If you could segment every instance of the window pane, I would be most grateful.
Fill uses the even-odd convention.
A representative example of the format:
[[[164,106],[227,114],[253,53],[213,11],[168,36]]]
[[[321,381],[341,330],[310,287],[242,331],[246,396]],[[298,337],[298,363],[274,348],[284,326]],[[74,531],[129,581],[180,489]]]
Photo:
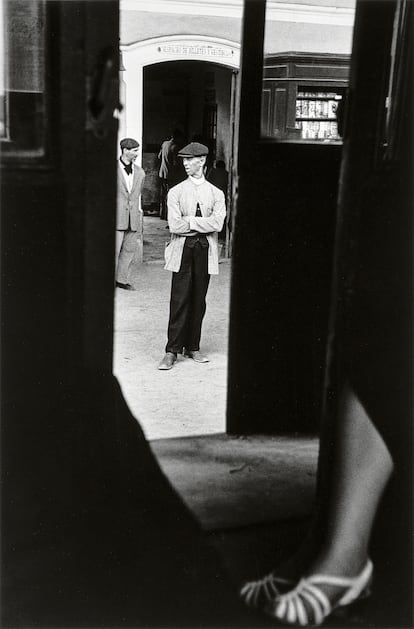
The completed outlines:
[[[3,62],[0,77],[0,130],[2,145],[2,151],[6,154],[29,155],[41,155],[44,151],[45,83],[45,9],[44,0],[0,0],[2,27],[2,38],[1,45]]]
[[[348,81],[355,6],[355,0],[314,0],[310,3],[280,3],[274,0],[267,0],[264,51],[261,133],[262,137],[290,141],[315,141],[330,142],[339,141],[337,117]]]
[[[300,139],[309,140],[307,139],[328,141],[329,140],[339,140],[337,117],[338,107],[342,100],[342,95],[340,88],[336,91],[312,91],[312,88],[298,89],[296,99],[296,111],[295,128],[301,131]]]

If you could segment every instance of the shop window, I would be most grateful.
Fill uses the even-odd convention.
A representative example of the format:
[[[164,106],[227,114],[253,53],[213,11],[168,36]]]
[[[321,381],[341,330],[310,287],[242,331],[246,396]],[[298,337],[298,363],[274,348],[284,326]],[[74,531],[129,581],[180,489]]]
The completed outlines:
[[[339,3],[327,2],[310,3],[302,2],[274,2],[269,0],[265,4],[265,26],[263,50],[261,117],[261,138],[273,141],[315,143],[338,143],[342,141],[338,129],[337,112],[342,113],[340,104],[348,86],[355,8],[355,0],[343,0]]]
[[[320,140],[324,141],[339,140],[337,116],[338,106],[342,99],[342,95],[335,91],[321,91],[304,87],[298,89],[296,101],[296,106],[295,129],[300,130],[300,139],[305,140]]]

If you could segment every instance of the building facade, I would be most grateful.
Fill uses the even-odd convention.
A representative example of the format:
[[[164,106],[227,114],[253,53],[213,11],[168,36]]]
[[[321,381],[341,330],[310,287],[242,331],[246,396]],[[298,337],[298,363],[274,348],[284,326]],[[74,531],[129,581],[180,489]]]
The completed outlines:
[[[143,0],[121,0],[120,30],[123,67],[121,74],[121,101],[125,105],[120,117],[120,136],[135,136],[142,145],[142,163],[147,175],[142,201],[144,209],[156,209],[159,203],[158,152],[162,141],[168,138],[174,126],[180,128],[188,142],[196,136],[203,139],[211,148],[210,167],[214,160],[222,160],[230,174],[230,187],[234,152],[233,134],[237,109],[237,94],[240,60],[242,13],[242,0],[152,0],[151,4]],[[336,124],[336,108],[347,82],[354,14],[354,0],[315,0],[311,3],[298,0],[284,2],[268,1],[264,42],[262,134],[264,138],[334,141],[338,138]]]

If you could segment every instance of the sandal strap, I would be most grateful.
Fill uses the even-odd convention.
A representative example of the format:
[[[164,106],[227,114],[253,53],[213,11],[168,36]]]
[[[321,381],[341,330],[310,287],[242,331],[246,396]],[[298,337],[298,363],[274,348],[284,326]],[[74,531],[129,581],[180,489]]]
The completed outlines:
[[[348,587],[353,584],[355,580],[354,578],[342,577],[328,575],[316,574],[318,575],[313,575],[307,579],[308,582],[317,585],[323,585],[343,587]]]
[[[263,593],[267,601],[270,601],[274,598],[280,595],[277,585],[294,585],[291,580],[276,576],[273,572],[256,581],[247,582],[240,590],[240,594],[244,599],[247,604],[257,607],[260,595]]]
[[[314,586],[307,582],[307,586],[303,592],[315,600],[317,600],[319,605],[323,610],[326,615],[331,611],[331,604],[326,594],[321,590],[315,586]]]
[[[320,624],[331,611],[331,604],[325,593],[306,579],[302,579],[296,588],[290,592],[279,597],[274,603],[273,614],[281,620],[285,620],[289,623],[304,626],[311,624],[316,625]],[[309,617],[310,610],[312,618]]]
[[[304,597],[312,607],[315,615],[315,624],[320,624],[326,616],[330,614],[332,607],[330,602],[325,593],[318,588],[308,583],[303,593]]]
[[[310,576],[307,581],[315,585],[324,585],[341,587],[346,589],[342,598],[340,599],[339,604],[347,604],[360,595],[362,590],[369,584],[372,575],[373,567],[372,561],[368,559],[362,571],[355,577],[341,577],[330,575],[324,575],[318,574]]]

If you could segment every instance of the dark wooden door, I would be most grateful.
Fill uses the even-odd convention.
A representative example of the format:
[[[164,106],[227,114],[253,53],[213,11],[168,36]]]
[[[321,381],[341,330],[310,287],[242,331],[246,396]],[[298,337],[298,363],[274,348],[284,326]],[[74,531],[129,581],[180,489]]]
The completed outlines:
[[[57,597],[48,609],[47,598],[53,599],[53,586],[63,601],[69,557],[82,542],[74,542],[74,528],[85,505],[79,480],[86,462],[97,447],[98,434],[91,414],[79,409],[80,386],[86,386],[86,373],[112,371],[112,333],[117,122],[112,116],[118,100],[118,1],[89,2],[79,1],[8,0],[1,5],[4,10],[6,72],[2,104],[1,255],[1,374],[2,410],[1,437],[2,471],[2,626],[37,623],[64,624],[65,618],[59,619]],[[85,486],[99,470],[96,460],[83,480]],[[88,447],[87,435],[88,423],[96,435]]]
[[[114,282],[114,237],[116,190],[117,124],[113,114],[118,105],[118,0],[60,1],[11,0],[8,4],[11,35],[9,65],[17,72],[9,100],[3,144],[2,203],[2,269],[1,577],[1,625],[7,627],[59,627],[240,626],[244,619],[236,595],[229,587],[215,554],[206,544],[197,523],[159,469],[136,419],[131,415],[112,372],[112,330]],[[22,77],[32,83],[21,84]]]
[[[112,113],[118,102],[118,1],[68,2],[13,0],[5,3],[6,30],[8,34],[8,74],[9,88],[6,92],[6,130],[2,139],[2,230],[3,246],[2,275],[6,301],[3,312],[4,324],[13,321],[12,331],[5,340],[4,357],[12,356],[20,377],[28,360],[32,368],[43,358],[56,369],[72,370],[86,365],[103,368],[111,367],[112,322],[113,232],[116,183],[114,164],[116,152],[117,122]],[[43,313],[29,322],[25,315],[30,310]],[[71,341],[68,346],[63,340],[68,329]],[[8,377],[14,381],[16,376],[7,368]],[[32,250],[33,242],[37,245],[36,256]]]
[[[230,326],[227,431],[235,433],[317,432],[319,423],[329,306],[337,190],[341,157],[341,144],[281,142],[261,139],[263,40],[266,0],[246,0],[244,17],[238,138],[238,196],[232,252],[233,265]]]

